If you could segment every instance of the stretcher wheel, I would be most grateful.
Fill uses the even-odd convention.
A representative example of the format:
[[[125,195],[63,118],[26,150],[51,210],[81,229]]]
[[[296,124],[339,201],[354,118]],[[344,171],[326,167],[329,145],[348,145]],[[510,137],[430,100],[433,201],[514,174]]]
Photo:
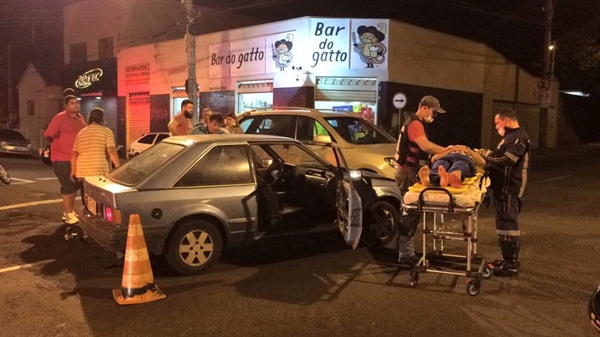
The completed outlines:
[[[482,275],[484,279],[488,279],[492,278],[493,274],[492,269],[487,265],[485,265],[482,270]]]
[[[414,288],[418,285],[419,275],[419,273],[414,269],[412,269],[409,273],[409,285]]]
[[[473,296],[475,296],[479,294],[480,290],[480,281],[474,279],[470,279],[467,284],[466,290],[468,295]]]

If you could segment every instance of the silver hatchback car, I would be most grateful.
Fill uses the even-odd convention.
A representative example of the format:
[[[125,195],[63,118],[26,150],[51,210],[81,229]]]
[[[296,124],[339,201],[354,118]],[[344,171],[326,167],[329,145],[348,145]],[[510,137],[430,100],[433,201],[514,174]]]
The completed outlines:
[[[81,224],[83,231],[109,251],[125,251],[129,215],[139,214],[142,223],[149,252],[165,256],[170,266],[180,274],[188,275],[200,273],[216,262],[224,248],[251,244],[254,240],[339,228],[348,244],[356,247],[362,234],[375,243],[387,243],[393,239],[399,219],[400,193],[395,181],[369,172],[349,170],[338,147],[331,144],[332,156],[339,161],[338,168],[300,142],[286,137],[254,135],[200,135],[168,138],[125,163],[105,176],[87,177],[84,184],[85,205],[81,210]],[[363,232],[363,222],[367,224]]]

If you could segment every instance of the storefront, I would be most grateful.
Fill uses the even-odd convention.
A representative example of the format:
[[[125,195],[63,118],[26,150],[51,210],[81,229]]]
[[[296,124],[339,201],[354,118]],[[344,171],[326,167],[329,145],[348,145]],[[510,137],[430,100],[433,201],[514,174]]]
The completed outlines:
[[[385,19],[351,19],[302,17],[294,19],[200,36],[196,38],[196,78],[199,85],[199,111],[207,107],[224,115],[231,112],[238,114],[248,110],[284,106],[306,107],[332,111],[345,111],[359,114],[388,130],[397,130],[401,115],[416,111],[421,97],[429,94],[438,97],[449,114],[439,117],[440,122],[432,126],[433,139],[442,144],[464,144],[475,147],[490,147],[489,129],[495,101],[515,101],[521,106],[536,106],[536,99],[527,94],[529,89],[524,85],[515,89],[512,69],[517,67],[485,45],[412,25]],[[179,111],[181,101],[188,97],[182,87],[187,78],[187,56],[185,39],[178,39],[154,44],[121,49],[118,54],[119,94],[127,107],[127,145],[141,132],[166,130],[166,123]],[[392,98],[398,93],[403,93],[407,100],[402,112],[396,108]],[[522,83],[531,83],[536,78],[521,71]],[[148,93],[143,104],[139,99],[141,93]]]
[[[73,88],[80,100],[80,111],[86,119],[91,110],[98,107],[103,109],[105,114],[105,126],[111,129],[117,138],[118,130],[117,77],[117,62],[116,58],[93,61],[78,64],[72,64],[64,66],[62,73],[62,88]]]

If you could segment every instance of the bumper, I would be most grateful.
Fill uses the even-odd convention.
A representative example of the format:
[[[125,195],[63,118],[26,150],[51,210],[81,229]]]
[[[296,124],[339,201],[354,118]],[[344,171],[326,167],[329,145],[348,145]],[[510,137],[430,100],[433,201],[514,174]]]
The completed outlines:
[[[109,251],[125,252],[127,239],[128,226],[117,226],[108,222],[103,219],[96,216],[89,212],[83,205],[80,209],[80,226],[83,230],[85,235],[88,235],[102,247]],[[149,253],[160,255],[162,250],[167,231],[166,227],[160,225],[156,226],[143,226],[144,235]]]
[[[27,147],[15,146],[3,146],[1,147],[0,148],[0,153],[9,154],[16,154],[20,155],[31,156],[33,153],[32,149]]]
[[[122,226],[118,227],[105,221],[89,212],[85,207],[80,207],[80,225],[86,235],[88,235],[104,248],[109,251],[116,251],[123,252],[125,251],[127,236],[127,226]]]

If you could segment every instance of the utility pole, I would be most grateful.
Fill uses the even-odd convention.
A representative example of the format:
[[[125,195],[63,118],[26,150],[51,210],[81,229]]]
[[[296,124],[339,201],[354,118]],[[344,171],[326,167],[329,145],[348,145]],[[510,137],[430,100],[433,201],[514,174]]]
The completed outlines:
[[[193,0],[181,0],[186,9],[187,21],[186,33],[185,35],[188,60],[188,77],[186,83],[186,89],[188,96],[188,98],[194,102],[194,123],[198,122],[200,118],[199,114],[198,99],[198,86],[196,80],[196,56],[195,51],[196,47],[195,42],[195,37],[190,32],[190,27],[194,22],[197,12],[196,8],[194,7]]]
[[[8,70],[7,77],[8,87],[7,91],[8,101],[8,128],[11,129],[13,128],[13,100],[12,82],[11,71],[11,48],[9,44],[7,47],[7,72]]]
[[[548,85],[540,87],[540,115],[539,126],[538,149],[538,154],[544,154],[546,150],[547,144],[548,112],[548,107],[550,103],[551,57],[552,50],[551,49],[552,42],[551,35],[553,11],[553,0],[546,0],[545,13],[545,27],[544,44],[543,67],[543,81]]]

